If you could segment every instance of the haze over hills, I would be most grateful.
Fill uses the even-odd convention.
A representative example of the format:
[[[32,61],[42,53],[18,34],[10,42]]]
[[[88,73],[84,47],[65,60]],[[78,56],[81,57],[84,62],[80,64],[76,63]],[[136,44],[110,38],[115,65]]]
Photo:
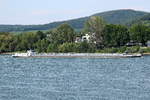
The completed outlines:
[[[118,24],[127,25],[125,24],[130,23],[136,20],[137,19],[139,19],[149,14],[148,12],[141,11],[137,11],[129,9],[125,9],[127,10],[116,10],[110,11],[94,14],[90,16],[76,19],[69,20],[65,21],[55,22],[47,24],[39,25],[0,25],[0,32],[5,32],[22,31],[26,31],[41,30],[45,30],[52,29],[56,27],[61,24],[66,23],[70,24],[74,29],[79,30],[83,28],[85,22],[92,16],[99,16],[103,17],[106,22],[110,24]]]

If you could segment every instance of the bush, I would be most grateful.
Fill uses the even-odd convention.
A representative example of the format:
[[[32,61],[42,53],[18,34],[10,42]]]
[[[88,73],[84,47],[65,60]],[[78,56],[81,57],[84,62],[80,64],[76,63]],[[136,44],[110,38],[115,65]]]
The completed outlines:
[[[59,52],[67,53],[68,52],[75,52],[76,50],[76,44],[74,43],[65,43],[63,44],[58,47]]]
[[[127,47],[126,51],[129,53],[138,53],[140,50],[140,46],[134,46],[132,47]]]
[[[82,53],[86,53],[95,52],[96,48],[93,44],[90,44],[86,42],[83,42],[79,43],[65,43],[61,45],[60,44],[58,48],[59,52],[67,53],[70,52]]]
[[[150,53],[150,47],[146,47],[144,48],[140,48],[140,52],[145,53]]]
[[[118,52],[118,48],[105,48],[101,50],[98,50],[95,52],[100,53],[117,53]]]
[[[58,45],[56,44],[49,44],[47,50],[47,52],[58,52]]]
[[[118,48],[118,53],[125,53],[127,48],[128,47],[125,46]]]

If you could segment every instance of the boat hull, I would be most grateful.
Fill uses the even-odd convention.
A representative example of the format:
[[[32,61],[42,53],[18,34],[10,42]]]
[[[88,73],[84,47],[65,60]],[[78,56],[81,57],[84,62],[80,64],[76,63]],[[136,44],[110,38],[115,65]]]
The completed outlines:
[[[21,57],[24,58],[30,57],[37,58],[41,57],[50,58],[129,58],[140,57],[143,55],[139,54],[107,54],[93,53],[52,53],[48,54],[39,54],[27,56],[16,55],[16,56],[15,55],[11,57]]]

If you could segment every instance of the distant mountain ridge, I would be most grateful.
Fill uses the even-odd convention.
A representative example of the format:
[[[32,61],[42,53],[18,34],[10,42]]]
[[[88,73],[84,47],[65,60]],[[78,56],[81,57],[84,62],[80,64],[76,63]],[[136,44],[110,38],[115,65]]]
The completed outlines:
[[[94,16],[102,16],[108,23],[115,24],[120,24],[124,25],[136,19],[138,19],[148,14],[148,12],[141,11],[131,10],[133,9],[130,9],[126,10],[116,10],[100,13],[93,15]]]
[[[136,24],[143,24],[150,27],[150,14],[148,14],[144,16],[131,22],[130,24],[129,22],[129,25]]]
[[[142,11],[137,11],[129,9],[127,10],[116,10],[110,11],[94,14],[90,16],[76,19],[69,20],[65,21],[55,22],[47,24],[39,25],[0,25],[0,32],[5,32],[22,31],[26,31],[41,30],[45,30],[52,29],[56,27],[61,24],[66,23],[70,24],[74,29],[79,30],[83,28],[85,22],[92,16],[99,16],[103,17],[106,22],[112,24],[120,24],[124,25],[128,23],[132,22],[136,19],[142,18],[144,16],[150,13]]]

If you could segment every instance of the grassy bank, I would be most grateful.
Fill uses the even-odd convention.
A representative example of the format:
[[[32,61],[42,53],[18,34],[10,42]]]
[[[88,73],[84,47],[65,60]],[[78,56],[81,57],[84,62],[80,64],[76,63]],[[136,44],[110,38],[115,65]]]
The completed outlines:
[[[122,46],[124,47],[113,48],[115,47],[111,48],[105,48],[98,50],[95,51],[95,53],[126,53],[124,52],[129,53],[139,53],[150,54],[150,47],[144,47],[136,46],[130,47]],[[8,52],[0,53],[1,54],[9,54],[20,53],[24,53],[27,51],[18,51],[14,52]],[[71,53],[69,52],[60,52],[63,53]],[[92,53],[90,52],[84,52],[87,53]],[[49,53],[51,52],[46,52]],[[59,53],[58,51],[57,53]],[[82,53],[84,53],[83,51]]]
[[[150,47],[143,47],[137,46],[129,47],[123,46],[125,47],[113,48],[106,48],[99,50],[95,51],[98,53],[126,53],[124,52],[131,53],[143,53],[147,54],[145,53],[150,54]]]

